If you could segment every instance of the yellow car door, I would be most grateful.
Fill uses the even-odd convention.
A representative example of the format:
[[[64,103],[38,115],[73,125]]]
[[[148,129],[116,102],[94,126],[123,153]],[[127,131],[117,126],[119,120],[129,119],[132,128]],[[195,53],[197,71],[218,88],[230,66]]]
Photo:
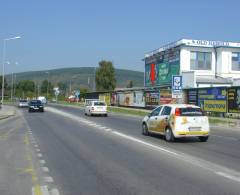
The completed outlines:
[[[165,131],[167,125],[168,125],[171,113],[171,107],[169,106],[164,106],[162,109],[162,110],[158,118],[158,123],[156,129],[158,132],[163,134]]]
[[[156,131],[156,127],[158,122],[158,117],[162,107],[161,105],[160,107],[158,107],[152,111],[149,115],[149,118],[147,122],[148,127],[150,131]]]

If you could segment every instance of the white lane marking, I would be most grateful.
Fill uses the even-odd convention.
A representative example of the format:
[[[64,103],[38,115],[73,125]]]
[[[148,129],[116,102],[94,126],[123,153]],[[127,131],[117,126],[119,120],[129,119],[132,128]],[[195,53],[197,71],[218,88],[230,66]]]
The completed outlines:
[[[40,153],[37,154],[38,157],[42,157],[42,154]]]
[[[54,181],[52,177],[48,176],[46,176],[45,178],[44,176],[44,181],[49,183],[53,183]]]
[[[239,175],[240,178],[240,174],[238,171],[227,168],[211,162],[204,160],[198,158],[187,154],[171,150],[166,149],[166,148],[155,145],[149,142],[144,141],[135,137],[127,135],[116,130],[111,129],[106,127],[104,131],[109,131],[109,133],[110,133],[128,140],[147,146],[170,155],[171,156],[176,158],[176,159],[184,161],[184,162],[192,164],[192,165],[197,166],[209,171],[213,172],[218,175],[229,179],[232,178],[239,178],[235,175]],[[74,115],[69,113],[63,112],[53,108],[48,108],[48,111],[55,113],[79,122],[84,123],[90,126],[95,126],[94,123],[87,123],[83,121],[81,117],[77,117]],[[234,179],[234,181],[240,182],[239,180]],[[98,128],[99,129],[100,128],[96,126],[96,128]],[[224,173],[226,175],[224,176],[223,176]],[[219,173],[223,173],[223,174],[219,174]],[[226,177],[227,174],[228,177]]]
[[[37,148],[36,151],[39,152],[40,152],[40,149]]]
[[[46,161],[44,160],[39,160],[40,164],[46,164]]]
[[[50,191],[51,193],[51,195],[60,195],[59,191],[57,191],[59,190],[55,188]]]
[[[41,186],[41,189],[42,195],[51,195],[49,193],[48,186]]]
[[[36,148],[39,146],[36,144],[33,146]]]
[[[36,190],[35,187],[32,187],[32,195],[39,195],[39,193],[42,195],[50,195],[48,189],[48,187],[46,186],[40,186],[40,192],[38,191],[34,191]]]
[[[41,167],[42,171],[45,172],[49,172],[49,171],[48,167]]]
[[[227,178],[235,181],[240,182],[240,177],[234,176],[235,175],[230,175],[226,173],[222,172],[215,172],[216,174]]]
[[[155,145],[144,141],[127,135],[116,131],[112,131],[112,133],[119,136],[132,141],[143,144],[144,145],[151,147],[155,149],[169,153],[175,155],[179,156],[180,155],[174,152],[161,147]]]
[[[233,137],[223,136],[212,134],[211,135],[211,136],[215,137],[224,138],[222,139],[227,139],[235,141],[239,141],[239,139]]]

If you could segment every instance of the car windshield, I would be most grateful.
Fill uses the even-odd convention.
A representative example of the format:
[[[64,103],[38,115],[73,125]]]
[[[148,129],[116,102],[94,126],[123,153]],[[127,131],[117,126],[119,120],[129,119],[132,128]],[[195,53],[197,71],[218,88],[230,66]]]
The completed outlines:
[[[39,100],[33,100],[29,103],[32,105],[41,105],[43,103]]]
[[[25,100],[20,100],[19,102],[23,103],[21,102],[26,103],[29,101]]]
[[[188,107],[186,108],[182,108],[178,109],[180,110],[180,115],[183,116],[202,116],[204,115],[202,110],[200,108]]]
[[[94,106],[104,106],[107,105],[103,102],[94,102]]]

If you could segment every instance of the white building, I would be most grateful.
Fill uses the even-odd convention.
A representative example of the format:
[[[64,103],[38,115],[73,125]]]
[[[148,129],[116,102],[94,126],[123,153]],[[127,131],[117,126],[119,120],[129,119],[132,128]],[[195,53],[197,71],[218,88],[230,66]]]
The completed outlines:
[[[223,86],[240,85],[240,42],[211,41],[205,40],[200,40],[182,39],[178,41],[164,46],[145,55],[145,86],[148,87],[170,85],[172,75],[177,74],[181,74],[183,77],[183,88],[218,86]]]

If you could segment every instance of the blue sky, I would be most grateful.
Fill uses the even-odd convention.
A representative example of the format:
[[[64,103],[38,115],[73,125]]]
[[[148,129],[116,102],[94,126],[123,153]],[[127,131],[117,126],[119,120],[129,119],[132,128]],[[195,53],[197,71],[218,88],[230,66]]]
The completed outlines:
[[[167,1],[157,0],[148,0],[144,1],[138,0],[37,0],[0,0],[0,52],[3,47],[3,39],[17,35],[21,35],[22,39],[7,41],[7,59],[11,64],[7,65],[6,71],[9,73],[36,70],[50,69],[68,67],[98,66],[98,62],[103,59],[112,60],[116,68],[136,70],[144,71],[144,64],[141,60],[146,52],[156,49],[162,45],[182,38],[233,41],[240,41],[239,14],[240,1],[236,0],[224,0],[220,1],[214,0],[172,0]],[[2,53],[1,51],[0,57],[2,60]],[[14,64],[18,61],[18,65]]]

